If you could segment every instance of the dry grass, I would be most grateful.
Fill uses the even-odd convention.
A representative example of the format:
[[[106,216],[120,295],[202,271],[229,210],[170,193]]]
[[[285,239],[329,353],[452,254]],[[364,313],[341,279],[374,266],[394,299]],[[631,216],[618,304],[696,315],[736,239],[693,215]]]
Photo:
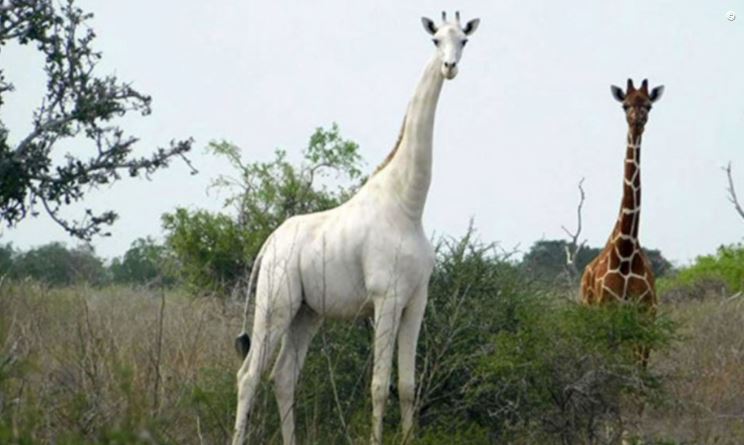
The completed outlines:
[[[688,301],[668,306],[666,309],[674,319],[680,323],[682,337],[676,346],[666,354],[655,358],[653,365],[660,369],[671,378],[666,384],[668,400],[648,412],[643,424],[644,436],[663,438],[677,443],[704,444],[744,444],[744,296],[738,295],[726,298],[711,298],[700,301]]]
[[[99,290],[89,288],[47,289],[36,285],[6,286],[0,293],[0,362],[8,362],[0,375],[1,395],[0,410],[6,429],[33,442],[145,442],[198,443],[200,437],[211,443],[223,443],[231,431],[232,393],[232,377],[239,362],[230,346],[239,327],[238,310],[226,310],[216,299],[187,299],[174,294],[163,298],[156,292],[111,288]],[[216,404],[202,392],[227,392],[224,403]]]
[[[215,299],[185,297],[178,292],[138,291],[122,288],[49,289],[33,284],[5,284],[0,289],[0,443],[226,443],[231,433],[235,397],[234,376],[239,364],[231,345],[240,327],[240,306],[227,306]],[[652,356],[652,365],[668,374],[667,399],[660,406],[648,407],[638,433],[649,443],[744,444],[744,297],[686,302],[665,306],[671,317],[682,323],[682,339],[669,353]],[[307,403],[299,407],[301,424],[308,443],[348,443],[343,433],[327,441],[321,419],[334,414],[335,406],[318,405],[323,398],[313,392],[313,386],[327,374],[311,366],[302,377],[308,384],[300,390]],[[267,413],[254,422],[254,435],[262,443],[279,443],[275,404],[269,391],[263,390],[256,404],[257,413]],[[353,441],[365,442],[368,410],[349,412]],[[339,369],[337,378],[355,381],[360,371],[355,363],[355,371]],[[361,380],[357,395],[366,395],[366,380]],[[431,444],[431,432],[421,431]],[[317,366],[322,367],[326,360],[322,356]]]

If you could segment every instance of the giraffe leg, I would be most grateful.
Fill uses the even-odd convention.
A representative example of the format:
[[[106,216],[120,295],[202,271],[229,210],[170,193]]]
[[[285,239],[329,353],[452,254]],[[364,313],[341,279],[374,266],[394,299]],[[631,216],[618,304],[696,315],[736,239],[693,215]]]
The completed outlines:
[[[283,441],[284,445],[292,445],[296,444],[294,413],[294,398],[296,385],[311,341],[323,319],[308,307],[303,305],[300,309],[290,325],[288,331],[284,337],[280,351],[272,373],[275,388],[274,389],[281,419]]]
[[[388,397],[393,354],[402,309],[399,302],[394,294],[388,294],[374,298],[374,327],[375,331],[374,348],[374,362],[371,388],[373,408],[372,429],[372,434],[370,442],[373,445],[382,445],[382,439],[383,420],[385,405]]]
[[[272,286],[257,293],[256,306],[252,336],[254,340],[250,350],[238,372],[238,401],[232,445],[242,445],[245,441],[246,432],[250,413],[260,379],[266,369],[279,341],[286,333],[300,306],[301,298],[301,293],[299,289],[299,281],[287,276],[285,271],[280,276],[282,280],[282,285]]]
[[[402,314],[398,336],[398,386],[400,401],[403,437],[401,443],[405,444],[413,438],[415,389],[415,374],[416,348],[418,337],[426,306],[428,295],[427,283],[423,283],[420,288]]]
[[[590,266],[586,268],[582,277],[580,286],[579,299],[582,304],[591,304],[595,301],[594,295],[593,284],[593,274],[590,268],[591,264]]]
[[[232,445],[242,445],[245,441],[245,436],[250,413],[257,388],[263,373],[268,365],[268,361],[274,350],[282,333],[279,329],[272,329],[264,335],[258,336],[254,335],[255,341],[238,374],[238,405],[236,414],[234,435]]]

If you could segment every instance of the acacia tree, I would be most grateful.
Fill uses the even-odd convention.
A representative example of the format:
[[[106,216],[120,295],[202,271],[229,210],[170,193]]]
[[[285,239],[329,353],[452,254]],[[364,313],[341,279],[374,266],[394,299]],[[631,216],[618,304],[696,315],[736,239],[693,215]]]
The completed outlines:
[[[0,0],[0,49],[9,43],[35,47],[43,55],[46,78],[46,91],[40,105],[33,112],[31,132],[20,137],[11,134],[0,120],[0,217],[7,227],[13,226],[29,215],[37,216],[39,206],[72,236],[88,240],[114,222],[117,216],[112,210],[96,214],[87,208],[81,218],[68,219],[59,214],[62,208],[82,199],[91,188],[119,180],[124,173],[130,176],[147,175],[166,166],[171,158],[178,156],[189,162],[183,155],[191,149],[192,140],[171,141],[168,148],[159,148],[148,157],[135,157],[131,152],[138,138],[128,134],[116,124],[116,119],[131,112],[147,115],[151,112],[151,98],[111,75],[99,76],[95,68],[102,55],[91,47],[96,33],[86,24],[92,16],[75,5],[73,0],[58,3],[51,0]],[[13,91],[14,87],[0,69],[0,108],[3,104],[3,96]],[[52,162],[52,152],[61,150],[63,145],[68,150],[63,162]]]
[[[158,243],[150,237],[135,239],[124,255],[113,259],[109,267],[113,283],[136,285],[172,285],[175,281],[169,268],[170,262],[169,252],[164,245]]]

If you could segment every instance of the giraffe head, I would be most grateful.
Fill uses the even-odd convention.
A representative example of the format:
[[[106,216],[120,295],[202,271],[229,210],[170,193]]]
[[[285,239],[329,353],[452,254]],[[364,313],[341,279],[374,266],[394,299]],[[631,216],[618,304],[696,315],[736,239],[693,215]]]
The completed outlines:
[[[635,129],[642,131],[648,119],[648,115],[652,107],[652,104],[660,98],[664,90],[664,86],[658,86],[654,88],[649,92],[647,79],[644,79],[640,88],[636,89],[633,84],[632,78],[627,80],[627,91],[623,92],[622,88],[612,85],[611,90],[613,97],[621,103],[625,111],[628,124]]]
[[[456,12],[454,21],[447,21],[446,14],[443,10],[442,15],[442,24],[438,27],[431,19],[424,17],[421,18],[424,27],[427,32],[433,36],[432,40],[437,49],[437,55],[442,64],[441,69],[442,75],[447,79],[453,79],[457,74],[458,70],[457,66],[469,37],[477,28],[481,19],[474,19],[461,26],[459,10]]]

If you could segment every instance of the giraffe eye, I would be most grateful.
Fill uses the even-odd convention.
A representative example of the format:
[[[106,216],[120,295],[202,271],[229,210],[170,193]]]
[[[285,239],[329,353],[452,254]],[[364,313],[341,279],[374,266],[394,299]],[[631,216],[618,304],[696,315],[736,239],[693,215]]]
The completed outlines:
[[[462,42],[462,45],[463,47],[467,44],[468,40],[468,39],[464,39]]]
[[[438,46],[440,42],[439,39],[434,38],[433,40],[432,38],[432,42],[436,45],[434,46]]]

